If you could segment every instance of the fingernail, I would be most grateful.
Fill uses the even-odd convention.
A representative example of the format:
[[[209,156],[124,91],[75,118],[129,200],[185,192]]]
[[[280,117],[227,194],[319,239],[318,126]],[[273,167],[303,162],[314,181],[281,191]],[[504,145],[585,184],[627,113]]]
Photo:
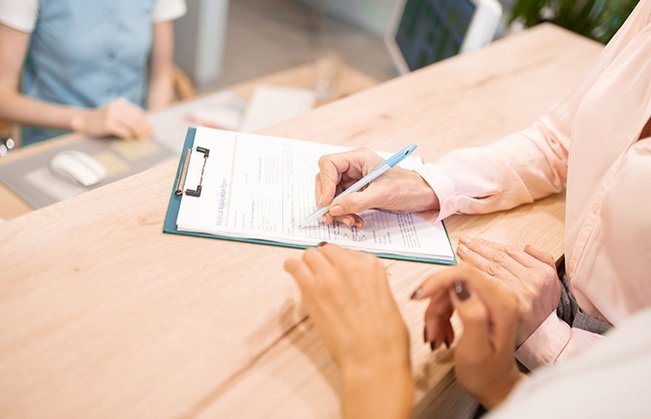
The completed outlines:
[[[420,286],[411,294],[410,299],[414,300],[415,299],[419,296],[422,291],[422,286]]]
[[[325,241],[320,241],[322,242],[319,242],[317,246],[320,247],[322,247],[326,245],[327,244],[329,244]]]
[[[427,330],[425,327],[423,330],[423,342],[426,343],[427,343]]]
[[[458,252],[465,254],[467,253],[469,249],[464,245],[459,245],[457,251],[458,249]]]
[[[464,301],[468,299],[470,297],[470,293],[463,282],[457,280],[454,284],[454,291],[457,297],[460,301]]]
[[[339,216],[344,214],[343,207],[340,206],[340,205],[336,205],[328,209],[329,213],[333,216]]]
[[[459,242],[464,243],[462,244],[466,244],[470,243],[471,239],[466,236],[462,236],[464,237],[459,238]]]
[[[326,203],[326,198],[325,194],[322,194],[319,199],[319,201],[318,206],[320,207],[325,205]]]
[[[431,351],[434,351],[436,349],[435,342],[431,342],[430,345]]]

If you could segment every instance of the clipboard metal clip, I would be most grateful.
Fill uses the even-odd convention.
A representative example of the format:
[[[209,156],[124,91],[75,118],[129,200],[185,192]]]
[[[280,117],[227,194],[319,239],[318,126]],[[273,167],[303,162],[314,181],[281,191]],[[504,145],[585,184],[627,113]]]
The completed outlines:
[[[186,149],[184,155],[180,174],[176,184],[175,193],[178,196],[184,195],[195,197],[201,197],[202,186],[207,160],[211,151],[203,147],[197,147],[196,151],[203,154],[204,156],[200,179],[196,189],[187,189],[183,191],[186,182],[193,149],[191,148]]]

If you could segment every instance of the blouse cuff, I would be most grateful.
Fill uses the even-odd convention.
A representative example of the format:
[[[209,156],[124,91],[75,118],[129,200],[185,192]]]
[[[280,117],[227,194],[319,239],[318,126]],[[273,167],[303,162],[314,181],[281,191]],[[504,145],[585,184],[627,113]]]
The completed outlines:
[[[548,317],[525,341],[517,350],[515,354],[516,358],[531,371],[541,366],[555,363],[558,358],[570,341],[571,335],[571,327],[565,322],[558,318],[555,310]]]
[[[456,194],[455,184],[452,178],[438,165],[429,163],[430,164],[424,164],[414,169],[428,184],[437,195],[440,205],[440,209],[436,219],[437,222],[442,220],[455,213],[459,210],[455,206],[453,198]]]

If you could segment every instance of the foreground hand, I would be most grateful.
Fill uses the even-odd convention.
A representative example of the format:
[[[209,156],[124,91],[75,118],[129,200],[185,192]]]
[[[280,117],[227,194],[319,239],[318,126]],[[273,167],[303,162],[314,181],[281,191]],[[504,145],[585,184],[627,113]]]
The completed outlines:
[[[326,223],[331,224],[335,219],[350,226],[363,227],[363,221],[357,214],[369,209],[380,209],[393,212],[415,212],[439,209],[438,199],[435,193],[418,173],[398,167],[391,169],[374,181],[361,191],[352,194],[339,200],[330,206],[329,212],[323,217]],[[320,172],[316,175],[315,191],[317,207],[325,206],[332,202],[333,198],[381,164],[384,160],[375,153],[367,149],[358,149],[353,151],[323,156],[319,161]]]
[[[523,376],[518,371],[514,356],[519,301],[515,293],[480,271],[465,264],[441,272],[429,278],[425,282],[414,294],[414,299],[423,299],[430,298],[430,305],[426,313],[426,320],[427,339],[441,342],[446,337],[453,309],[456,309],[463,324],[463,333],[454,349],[455,373],[459,383],[485,407],[490,409],[496,406],[504,400]]]
[[[114,136],[125,139],[144,139],[151,138],[151,128],[146,116],[145,111],[122,98],[119,98],[98,109],[84,110],[74,117],[71,124],[73,130],[93,137]]]
[[[473,239],[461,238],[457,251],[458,256],[463,260],[504,283],[516,293],[520,300],[519,325],[516,340],[518,346],[522,344],[533,332],[558,306],[560,299],[561,285],[558,278],[553,257],[528,246],[521,250],[514,246],[505,245],[477,238]]]
[[[293,276],[301,291],[304,306],[317,330],[342,370],[342,382],[344,405],[344,417],[407,417],[410,412],[413,388],[410,367],[408,333],[388,284],[386,271],[380,260],[369,254],[347,250],[334,245],[327,244],[317,249],[308,249],[301,259],[290,259],[285,262],[285,269]]]

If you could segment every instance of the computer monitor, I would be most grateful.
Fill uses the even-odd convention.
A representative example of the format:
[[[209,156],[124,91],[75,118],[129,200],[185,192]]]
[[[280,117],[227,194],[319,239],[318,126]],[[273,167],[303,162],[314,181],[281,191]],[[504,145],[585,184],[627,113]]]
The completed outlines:
[[[386,42],[392,57],[401,73],[406,73],[458,54],[479,49],[491,42],[495,36],[502,14],[501,4],[495,0],[398,0],[387,33]]]

